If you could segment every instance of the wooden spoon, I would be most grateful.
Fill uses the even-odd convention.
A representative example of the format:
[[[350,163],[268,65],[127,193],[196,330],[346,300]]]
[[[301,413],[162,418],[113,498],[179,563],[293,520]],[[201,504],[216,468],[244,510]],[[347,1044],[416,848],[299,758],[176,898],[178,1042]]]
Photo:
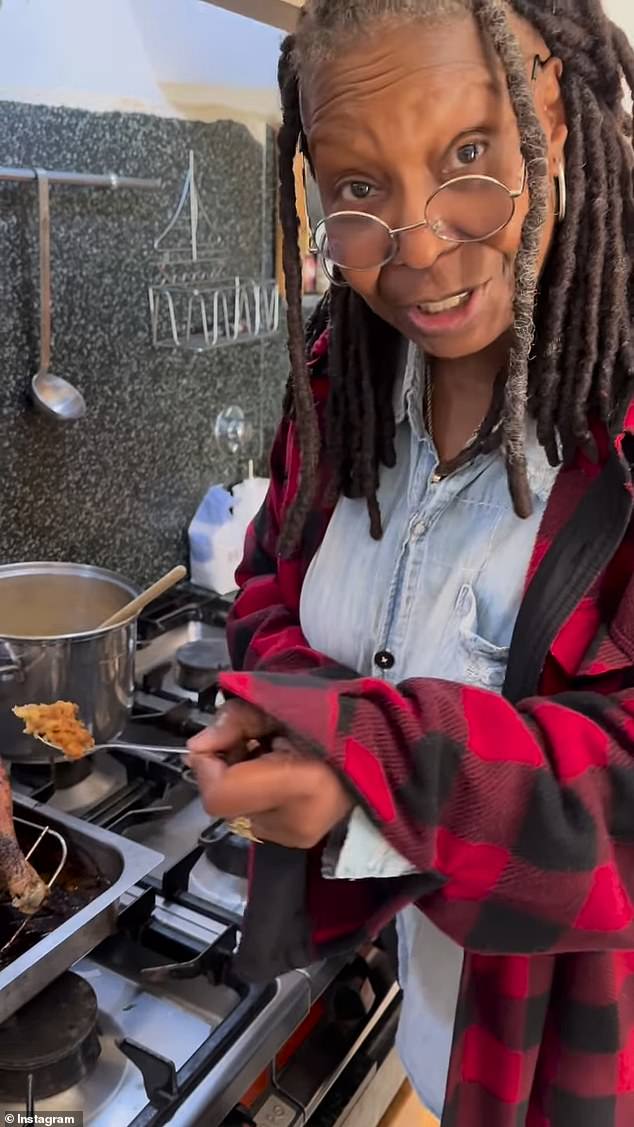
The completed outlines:
[[[179,565],[154,583],[138,596],[101,623],[96,629],[100,630],[121,624],[136,616],[149,604],[165,592],[185,578],[187,572],[185,566]]]

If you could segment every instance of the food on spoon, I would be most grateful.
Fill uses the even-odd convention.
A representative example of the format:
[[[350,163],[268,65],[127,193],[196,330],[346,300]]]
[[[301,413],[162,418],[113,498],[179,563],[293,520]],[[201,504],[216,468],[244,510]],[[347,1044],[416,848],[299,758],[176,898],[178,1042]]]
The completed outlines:
[[[79,709],[75,703],[64,701],[58,701],[51,704],[31,704],[13,708],[14,714],[25,723],[25,734],[34,736],[56,746],[68,759],[79,759],[95,746],[95,742],[91,734],[79,718]]]
[[[0,759],[0,893],[8,892],[14,907],[26,915],[31,915],[37,910],[47,895],[47,886],[24,856],[17,841],[13,819],[11,786],[4,766]]]

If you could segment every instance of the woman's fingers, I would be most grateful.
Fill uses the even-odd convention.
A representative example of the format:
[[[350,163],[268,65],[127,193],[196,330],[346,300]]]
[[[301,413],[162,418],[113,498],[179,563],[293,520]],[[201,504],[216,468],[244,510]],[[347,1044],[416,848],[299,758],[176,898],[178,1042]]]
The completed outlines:
[[[230,701],[219,710],[213,722],[209,727],[192,738],[188,743],[189,749],[196,754],[215,755],[244,747],[251,741],[261,739],[272,734],[275,725],[263,712],[241,701]]]
[[[197,777],[204,806],[209,814],[229,821],[241,817],[249,818],[256,837],[291,847],[307,849],[318,843],[337,824],[350,813],[353,803],[337,775],[327,764],[300,755],[286,740],[276,740],[273,751],[256,759],[229,766],[220,758],[203,754],[191,754],[190,763]]]
[[[290,776],[288,759],[285,754],[275,752],[257,759],[228,766],[217,758],[206,754],[194,754],[189,757],[189,765],[196,775],[205,807],[208,813],[224,819],[230,819],[241,816],[249,817],[272,810],[293,797],[298,783]]]

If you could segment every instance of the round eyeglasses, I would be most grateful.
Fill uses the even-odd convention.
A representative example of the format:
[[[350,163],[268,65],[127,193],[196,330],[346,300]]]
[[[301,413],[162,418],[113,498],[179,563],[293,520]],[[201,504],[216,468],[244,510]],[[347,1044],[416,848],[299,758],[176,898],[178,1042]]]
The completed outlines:
[[[313,233],[314,250],[323,260],[343,269],[358,270],[378,268],[390,262],[397,255],[400,236],[411,231],[427,228],[440,239],[452,243],[480,242],[491,238],[505,228],[513,218],[516,200],[522,196],[526,185],[526,167],[524,163],[521,187],[514,192],[495,178],[479,175],[468,175],[447,181],[432,194],[425,207],[425,218],[417,223],[394,229],[377,216],[357,211],[340,211],[327,216],[317,224]]]

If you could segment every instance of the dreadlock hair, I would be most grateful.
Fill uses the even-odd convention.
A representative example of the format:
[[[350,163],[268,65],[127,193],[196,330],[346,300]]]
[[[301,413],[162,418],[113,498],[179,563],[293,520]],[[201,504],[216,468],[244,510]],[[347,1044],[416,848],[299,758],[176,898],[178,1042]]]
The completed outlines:
[[[437,19],[471,13],[503,66],[527,170],[529,206],[515,263],[514,330],[504,384],[470,454],[491,448],[500,434],[514,510],[522,518],[531,514],[524,448],[526,407],[537,421],[537,436],[553,466],[570,458],[578,447],[593,449],[587,419],[594,413],[611,428],[619,423],[634,380],[634,347],[632,343],[634,204],[632,121],[624,106],[624,83],[634,94],[634,53],[624,33],[607,18],[600,0],[306,0],[295,34],[284,42],[278,72],[282,104],[282,124],[279,136],[280,217],[283,230],[292,400],[301,450],[301,480],[280,538],[280,551],[287,556],[296,548],[316,491],[320,440],[305,353],[328,324],[331,330],[326,441],[337,494],[366,499],[372,537],[381,537],[381,520],[377,496],[380,467],[395,464],[393,382],[402,342],[395,330],[375,316],[353,289],[333,287],[304,333],[301,311],[301,279],[293,163],[299,147],[310,160],[301,122],[299,79],[304,69],[382,21]],[[541,229],[547,214],[550,189],[546,141],[538,119],[520,47],[508,19],[509,8],[533,26],[564,67],[561,85],[569,132],[566,148],[567,209],[565,219],[558,225],[547,266],[538,284],[537,265]]]

